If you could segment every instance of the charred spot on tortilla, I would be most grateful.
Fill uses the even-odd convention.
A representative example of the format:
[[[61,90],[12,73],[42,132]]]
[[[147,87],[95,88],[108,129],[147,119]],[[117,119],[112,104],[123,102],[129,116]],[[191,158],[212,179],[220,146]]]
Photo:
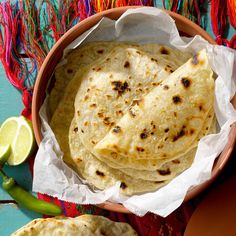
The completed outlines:
[[[201,105],[199,105],[199,110],[202,111],[203,110],[203,106]]]
[[[89,107],[93,108],[96,108],[98,106],[94,103],[89,105],[91,106]]]
[[[149,133],[152,135],[154,135],[154,132]]]
[[[116,159],[118,156],[119,155],[115,152],[112,152],[110,153],[112,158]]]
[[[75,127],[73,131],[76,133],[77,131],[78,133],[78,127]]]
[[[185,77],[184,76],[181,80],[181,82],[185,88],[188,88],[190,86],[191,82],[191,80],[189,78]]]
[[[210,129],[208,128],[210,127],[206,127],[206,130]]]
[[[97,143],[93,140],[90,142],[95,145]]]
[[[98,50],[97,51],[98,54],[103,54],[104,50],[102,49]]]
[[[151,58],[151,61],[155,61],[157,64],[158,60],[154,58],[153,58]]]
[[[113,97],[110,95],[106,95],[107,98],[110,99]]]
[[[168,65],[163,69],[167,72],[173,73],[174,71],[171,66]]]
[[[191,135],[194,134],[195,130],[194,129],[190,129],[190,133]]]
[[[70,74],[72,74],[74,72],[73,69],[69,68],[68,70],[67,68],[67,73]]]
[[[172,163],[177,164],[181,163],[180,162],[180,160],[176,159],[177,160],[172,160]]]
[[[103,119],[103,123],[106,125],[110,125],[111,124],[110,117],[106,117]]]
[[[169,168],[165,169],[167,170],[157,170],[159,174],[163,176],[171,174],[171,172]]]
[[[168,90],[169,88],[169,86],[168,85],[164,85],[163,88],[164,90]]]
[[[156,124],[155,126],[154,121],[151,121],[151,125],[153,130],[157,129],[156,128]]]
[[[174,116],[177,117],[177,112],[174,112]]]
[[[85,130],[81,129],[81,132],[84,133],[84,131]]]
[[[86,120],[84,123],[84,126],[88,126],[89,124],[88,120],[87,122]]]
[[[179,95],[176,95],[172,97],[173,102],[176,104],[183,102],[182,101]]]
[[[161,149],[164,147],[161,143],[159,146],[158,144],[158,147],[156,148]]]
[[[144,152],[146,150],[144,148],[140,147],[136,147],[136,150],[139,152]]]
[[[119,126],[115,126],[112,130],[113,133],[120,133],[121,131],[121,127]]]
[[[79,158],[76,158],[76,162],[80,163],[81,162],[83,161]]]
[[[128,61],[126,61],[124,65],[124,68],[129,68],[130,66],[130,62]]]
[[[163,140],[166,141],[168,140],[168,137],[167,137]]]
[[[185,135],[185,133],[184,129],[181,129],[180,132],[177,133],[173,138],[173,142],[177,141],[177,140]]]
[[[106,60],[107,62],[110,61],[110,58],[107,58]]]
[[[163,46],[160,50],[161,54],[169,55],[169,51],[164,47]]]
[[[114,86],[113,89],[115,91],[117,91],[119,96],[120,96],[125,92],[129,90],[129,84],[125,81],[126,82],[117,81],[113,81],[110,83]]]
[[[121,182],[120,188],[122,189],[126,189],[127,187],[127,185],[123,182]]]
[[[104,173],[98,170],[96,170],[96,174],[101,177],[104,177],[106,175]]]
[[[122,117],[124,114],[122,110],[118,110],[120,111],[116,111],[116,115],[119,116],[121,115]]]
[[[103,118],[104,117],[104,113],[102,112],[98,112],[97,114],[99,118]]]
[[[166,128],[164,131],[166,134],[169,130],[169,128]]]
[[[89,96],[87,95],[85,95],[84,100],[84,101],[88,100]]]
[[[140,134],[140,138],[142,139],[146,139],[148,136],[148,132],[146,130],[144,131]]]
[[[117,150],[119,150],[118,146],[115,144],[111,146],[113,147],[113,148]]]
[[[158,184],[163,183],[165,182],[163,181],[154,181],[154,183]]]
[[[80,116],[80,112],[81,111],[77,110],[77,115]]]

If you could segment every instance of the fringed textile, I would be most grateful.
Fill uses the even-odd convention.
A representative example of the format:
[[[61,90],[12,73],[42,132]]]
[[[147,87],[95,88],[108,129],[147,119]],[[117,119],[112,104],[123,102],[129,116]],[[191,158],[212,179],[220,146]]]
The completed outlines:
[[[207,7],[204,0],[190,0],[186,1],[180,0],[162,0],[163,6],[166,10],[169,10],[180,14],[191,20],[204,28],[206,27],[205,21],[204,19],[205,15],[207,12]]]
[[[25,107],[22,114],[28,118],[31,118],[31,105],[34,82],[38,72],[48,52],[55,43],[64,33],[78,22],[96,13],[111,8],[131,5],[158,6],[158,0],[15,0],[15,3],[9,0],[0,3],[0,57],[10,83],[22,92],[22,99]],[[50,202],[54,202],[62,207],[66,216],[76,216],[84,213],[99,214],[107,216],[113,220],[130,222],[140,235],[182,235],[185,226],[190,215],[178,217],[184,212],[187,212],[185,207],[180,208],[173,213],[166,219],[150,214],[142,218],[131,215],[127,215],[115,213],[109,213],[94,206],[81,206],[76,204],[64,202],[38,193],[38,197]],[[236,48],[236,33],[230,41],[224,39],[224,33],[228,29],[227,14],[228,11],[229,21],[234,28],[236,28],[236,0],[211,0],[211,10],[212,28],[215,35],[217,43]],[[200,0],[162,0],[162,4],[164,8],[178,13],[188,18],[204,28],[206,27],[207,5],[208,1]],[[192,213],[193,209],[188,211]]]

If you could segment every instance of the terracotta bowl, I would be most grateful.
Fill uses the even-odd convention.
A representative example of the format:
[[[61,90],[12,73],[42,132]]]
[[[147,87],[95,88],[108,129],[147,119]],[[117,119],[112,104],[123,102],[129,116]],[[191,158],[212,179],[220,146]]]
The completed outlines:
[[[122,7],[105,11],[92,16],[84,20],[76,25],[71,29],[56,43],[47,56],[40,70],[35,84],[33,97],[32,112],[32,116],[33,126],[37,142],[39,146],[42,139],[41,132],[40,133],[41,124],[39,116],[39,110],[44,101],[46,88],[49,79],[53,73],[55,68],[57,64],[60,60],[62,56],[64,50],[66,46],[87,30],[96,24],[103,17],[107,17],[111,19],[116,20],[127,10],[135,7]],[[196,187],[187,193],[185,201],[189,200],[194,197],[206,188],[219,174],[227,162],[233,149],[236,137],[236,123],[232,127],[229,141],[221,154],[216,161],[213,167],[212,176],[210,180]],[[175,21],[178,29],[181,34],[187,36],[191,37],[196,35],[200,35],[210,43],[215,44],[214,40],[200,27],[184,17],[178,14],[171,12],[167,12]],[[100,204],[99,207],[105,208],[105,209],[118,212],[129,213],[129,212],[123,205],[106,202],[104,204]],[[236,107],[236,99],[234,99],[233,103]]]

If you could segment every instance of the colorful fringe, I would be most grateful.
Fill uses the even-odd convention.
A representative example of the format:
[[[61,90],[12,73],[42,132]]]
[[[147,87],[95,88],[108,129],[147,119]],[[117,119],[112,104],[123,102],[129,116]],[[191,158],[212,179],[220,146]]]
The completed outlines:
[[[160,6],[161,1],[155,0],[15,0],[15,2],[7,0],[0,4],[0,57],[10,83],[22,92],[22,97],[25,108],[22,113],[26,117],[31,118],[31,105],[33,89],[36,76],[47,54],[54,44],[64,33],[78,22],[94,14],[111,8],[131,5],[150,6]],[[169,218],[170,220],[159,217],[149,214],[142,218],[134,216],[126,216],[122,214],[112,214],[91,206],[83,207],[78,205],[57,200],[39,193],[38,197],[47,201],[51,201],[61,206],[64,210],[64,214],[68,216],[75,216],[83,213],[108,214],[111,219],[118,221],[128,221],[134,226],[141,235],[181,235],[184,227],[188,219],[183,217],[186,221],[182,222],[178,216],[173,213]],[[225,39],[225,32],[227,32],[229,22],[236,30],[236,0],[211,0],[211,13],[212,29],[216,37],[216,42],[221,45],[225,45],[232,48],[236,49],[236,34],[229,40]],[[188,18],[204,28],[206,27],[206,17],[208,1],[200,0],[162,0],[162,4],[163,8],[176,12]],[[178,215],[185,211],[184,207],[183,209],[178,209]],[[176,223],[182,226],[177,228]],[[175,226],[173,231],[173,224]]]

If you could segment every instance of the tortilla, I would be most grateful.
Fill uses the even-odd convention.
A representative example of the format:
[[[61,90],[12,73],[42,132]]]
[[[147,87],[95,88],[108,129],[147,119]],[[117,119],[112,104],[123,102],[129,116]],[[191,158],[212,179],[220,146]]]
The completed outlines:
[[[81,78],[81,83],[78,89],[75,101],[75,112],[77,124],[80,128],[78,133],[84,146],[91,152],[95,154],[94,146],[104,138],[110,130],[116,126],[116,124],[127,111],[130,105],[139,102],[140,97],[148,93],[162,82],[175,70],[186,61],[190,54],[183,53],[182,57],[176,57],[180,55],[174,52],[178,51],[176,50],[157,45],[149,46],[153,51],[146,50],[147,46],[126,43],[126,44],[115,46],[107,56],[91,65],[87,72]],[[76,76],[80,77],[82,73],[78,73]],[[165,57],[168,53],[169,58]],[[152,49],[156,47],[156,51]]]
[[[127,236],[134,236],[138,234],[135,231],[130,225],[126,223],[116,222],[110,220],[102,216],[88,215],[84,215],[77,217],[73,218],[65,217],[58,217],[42,219],[36,219],[27,224],[12,234],[12,236],[56,236],[61,235],[61,236],[65,235],[74,236],[78,236],[111,235],[118,236],[122,235]]]
[[[82,145],[78,135],[75,134],[78,128],[75,123],[71,122],[73,118],[74,112],[73,102],[76,94],[77,89],[81,83],[81,79],[77,77],[74,77],[67,87],[61,100],[50,122],[50,125],[53,131],[58,142],[60,147],[64,154],[63,159],[67,164],[84,178],[92,185],[99,189],[105,189],[114,185],[117,181],[121,181],[120,189],[123,194],[130,195],[136,193],[146,192],[155,190],[167,183],[166,181],[142,181],[138,180],[126,175],[118,170],[114,170],[95,158],[86,148]],[[82,74],[86,73],[86,70],[84,70]],[[70,147],[69,144],[69,138],[70,140]],[[70,127],[70,133],[68,132]],[[100,173],[104,173],[101,176]],[[105,178],[102,178],[104,174]]]
[[[106,189],[115,185],[117,181],[121,181],[120,188],[120,192],[126,195],[131,195],[140,193],[149,192],[153,191],[159,188],[168,183],[167,181],[162,180],[154,181],[150,181],[134,178],[135,176],[131,176],[124,173],[117,169],[113,169],[104,163],[99,160],[92,154],[83,146],[79,137],[77,134],[77,125],[75,121],[72,121],[70,129],[69,137],[70,155],[74,162],[73,169],[91,185],[101,190]],[[159,174],[160,178],[163,176]],[[170,176],[173,177],[173,174]]]
[[[101,155],[96,152],[94,138],[99,143],[102,139],[107,136],[126,115],[126,113],[130,113],[130,108],[137,107],[140,102],[140,98],[147,96],[154,90],[163,85],[170,77],[169,75],[183,63],[189,55],[185,54],[180,58],[181,52],[157,45],[141,45],[126,43],[116,44],[105,42],[99,46],[110,45],[109,50],[104,51],[103,56],[98,56],[96,48],[93,43],[91,53],[95,55],[87,58],[86,65],[81,63],[73,78],[70,78],[65,90],[65,84],[61,83],[63,74],[57,71],[56,76],[56,81],[57,85],[50,95],[50,101],[49,106],[54,112],[50,124],[62,151],[64,152],[63,160],[83,178],[91,185],[99,189],[105,189],[114,185],[117,181],[121,182],[120,189],[123,194],[129,195],[153,191],[168,183],[170,180],[190,166],[195,155],[197,143],[200,138],[209,132],[209,127],[214,127],[212,122],[214,114],[213,107],[206,112],[206,117],[199,131],[191,144],[183,151],[177,155],[169,156],[165,158],[126,158],[123,153],[112,159],[110,155]],[[133,77],[128,86],[130,91],[123,93],[123,89],[127,89],[124,80],[123,84],[113,83],[115,77],[119,81],[130,76]],[[124,66],[129,58],[129,70]],[[81,55],[79,49],[74,56]],[[86,51],[83,47],[81,48],[89,54],[90,50]],[[73,62],[72,58],[67,61]],[[97,118],[98,112],[101,117]],[[59,97],[55,94],[61,93]],[[73,55],[69,54],[68,58]],[[136,67],[132,69],[132,65]],[[140,84],[136,80],[141,81]],[[146,111],[146,114],[151,113]]]
[[[120,45],[120,43],[108,42],[92,42],[78,47],[68,52],[64,59],[63,64],[62,62],[58,64],[55,70],[55,77],[52,84],[53,88],[50,94],[49,100],[50,114],[52,114],[55,112],[56,108],[64,93],[63,92],[69,83],[78,71],[80,71],[82,67],[88,66],[98,60],[100,60],[108,54],[109,54],[114,45]]]
[[[214,109],[212,108],[209,112],[207,116],[207,119],[202,129],[197,138],[195,143],[193,144],[180,155],[176,156],[171,157],[173,158],[159,159],[126,159],[121,156],[117,156],[115,161],[111,158],[103,156],[102,158],[100,157],[99,159],[104,162],[108,165],[113,168],[119,169],[125,173],[130,172],[130,176],[133,171],[135,176],[138,176],[138,170],[144,171],[143,170],[155,171],[160,168],[166,163],[171,162],[176,159],[180,159],[181,157],[185,158],[192,149],[197,146],[199,140],[203,137],[208,134],[215,133],[216,131],[216,125],[214,113]],[[136,170],[137,171],[137,175],[135,175]]]
[[[100,159],[106,158],[106,160],[112,159],[115,162],[119,163],[120,159],[126,160],[153,159],[158,160],[172,158],[180,155],[193,146],[198,142],[197,138],[204,125],[207,120],[209,111],[213,108],[214,98],[214,84],[213,73],[210,67],[205,50],[202,50],[199,54],[195,56],[174,72],[158,86],[145,96],[140,97],[138,102],[132,104],[126,113],[116,124],[102,140],[95,145],[96,155]]]

